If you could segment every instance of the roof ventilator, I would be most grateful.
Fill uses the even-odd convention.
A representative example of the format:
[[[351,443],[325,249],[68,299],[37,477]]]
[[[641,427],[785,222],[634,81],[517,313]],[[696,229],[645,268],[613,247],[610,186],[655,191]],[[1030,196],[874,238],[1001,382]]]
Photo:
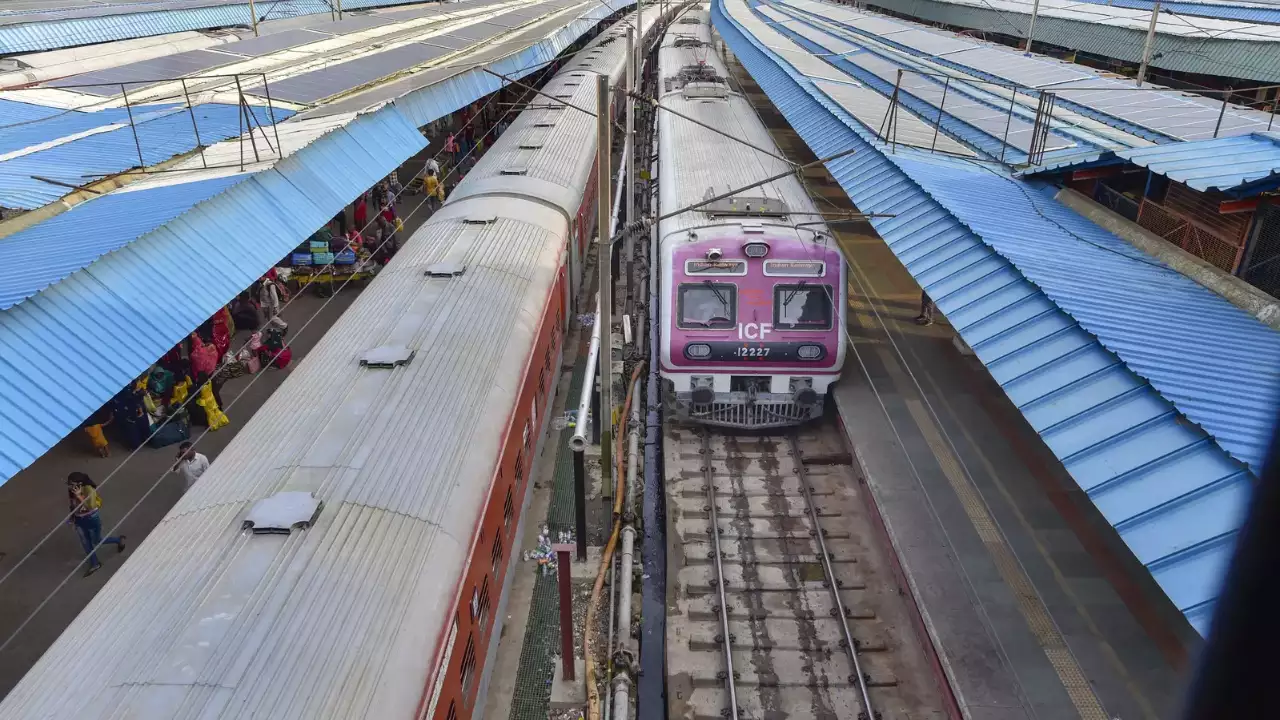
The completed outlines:
[[[681,18],[678,24],[687,25],[695,25],[700,24],[700,20],[698,18],[690,16],[686,16]]]
[[[695,48],[702,47],[707,44],[695,36],[687,35],[678,35],[674,41],[673,45],[677,48]]]
[[[508,168],[500,170],[500,175],[507,176],[523,176],[527,175],[527,168]]]
[[[360,364],[366,367],[380,369],[392,369],[409,363],[417,352],[404,346],[381,346],[367,351],[361,356]]]
[[[289,534],[295,529],[306,529],[314,523],[323,507],[323,502],[317,499],[311,492],[301,491],[283,491],[258,501],[251,507],[242,524],[242,529],[250,530],[255,534]]]
[[[428,277],[439,278],[448,278],[459,277],[465,273],[466,266],[458,261],[446,260],[428,266],[425,273]],[[464,223],[470,225],[487,225],[496,221],[496,217],[488,217],[486,218],[467,218]]]

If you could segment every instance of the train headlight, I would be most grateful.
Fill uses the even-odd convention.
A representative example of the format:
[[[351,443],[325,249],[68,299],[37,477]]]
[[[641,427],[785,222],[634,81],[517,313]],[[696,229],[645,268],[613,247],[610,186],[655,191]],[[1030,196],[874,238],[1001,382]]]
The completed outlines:
[[[818,345],[801,345],[797,350],[797,358],[804,360],[817,360],[822,358],[825,353],[824,347]]]
[[[744,245],[743,250],[744,254],[749,258],[764,258],[768,253],[770,248],[768,244],[761,242],[752,242]]]
[[[699,360],[708,358],[712,354],[712,349],[710,345],[703,343],[695,343],[686,345],[685,350],[686,357],[690,359]]]

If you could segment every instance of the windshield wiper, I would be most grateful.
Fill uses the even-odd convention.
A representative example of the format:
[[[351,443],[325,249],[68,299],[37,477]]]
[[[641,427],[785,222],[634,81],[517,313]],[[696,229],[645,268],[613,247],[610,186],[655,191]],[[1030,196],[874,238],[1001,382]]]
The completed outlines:
[[[726,318],[730,310],[730,307],[728,302],[724,296],[711,280],[708,279],[703,282],[710,288],[717,298],[722,304],[722,306],[726,312]]]
[[[783,300],[782,304],[783,308],[787,307],[796,294],[802,290],[805,286],[807,281],[801,279],[798,283]]]

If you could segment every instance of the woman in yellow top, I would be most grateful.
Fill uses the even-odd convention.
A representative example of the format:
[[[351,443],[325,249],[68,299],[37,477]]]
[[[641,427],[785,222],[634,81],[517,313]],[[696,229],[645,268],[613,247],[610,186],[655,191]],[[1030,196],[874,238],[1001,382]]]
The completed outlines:
[[[84,573],[86,577],[96,572],[102,565],[96,554],[96,549],[102,544],[115,544],[119,553],[125,550],[125,535],[103,538],[100,512],[101,500],[97,492],[96,484],[84,473],[74,472],[67,477],[68,492],[71,515],[69,521],[75,528],[89,561],[89,566]]]
[[[445,198],[445,193],[443,184],[432,169],[427,169],[427,173],[424,179],[424,188],[428,201],[428,206],[431,211],[435,211],[441,207]]]
[[[101,457],[105,458],[110,456],[109,443],[105,436],[104,428],[112,422],[113,418],[113,414],[108,414],[107,418],[104,422],[88,424],[84,428],[97,454]]]

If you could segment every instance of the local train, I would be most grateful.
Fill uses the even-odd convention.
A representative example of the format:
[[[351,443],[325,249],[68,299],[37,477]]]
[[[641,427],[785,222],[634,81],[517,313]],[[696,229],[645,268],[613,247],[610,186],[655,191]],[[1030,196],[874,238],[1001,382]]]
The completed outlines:
[[[361,295],[1,704],[0,718],[285,719],[338,718],[464,720],[480,713],[499,638],[523,520],[561,366],[562,342],[571,314],[569,300],[594,217],[596,118],[547,98],[535,98],[469,173],[442,208],[409,239]],[[543,89],[548,95],[595,113],[597,73],[622,78],[631,14],[577,52]],[[655,27],[660,8],[649,6],[640,24],[645,33]]]
[[[660,102],[678,113],[658,113],[659,208],[661,216],[692,207],[658,223],[662,376],[665,382],[668,414],[687,422],[748,429],[774,428],[800,424],[821,415],[830,384],[838,378],[845,358],[846,270],[841,252],[800,180],[793,175],[736,194],[730,192],[785,172],[789,166],[749,102],[729,86],[726,67],[712,49],[706,10],[687,12],[667,33],[659,50]]]

